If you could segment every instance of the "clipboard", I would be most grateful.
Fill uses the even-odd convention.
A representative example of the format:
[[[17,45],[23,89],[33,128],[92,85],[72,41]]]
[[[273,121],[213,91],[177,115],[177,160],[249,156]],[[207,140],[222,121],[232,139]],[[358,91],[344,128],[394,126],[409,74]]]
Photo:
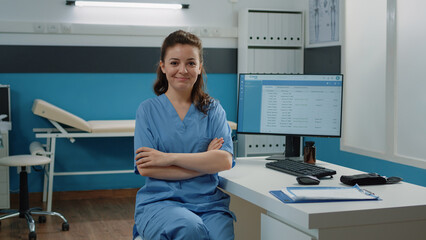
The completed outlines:
[[[285,203],[298,203],[321,202],[344,201],[358,201],[377,200],[381,199],[373,193],[365,189],[361,189],[358,185],[355,185],[351,187],[287,187],[281,190],[274,190],[269,192],[281,201]]]

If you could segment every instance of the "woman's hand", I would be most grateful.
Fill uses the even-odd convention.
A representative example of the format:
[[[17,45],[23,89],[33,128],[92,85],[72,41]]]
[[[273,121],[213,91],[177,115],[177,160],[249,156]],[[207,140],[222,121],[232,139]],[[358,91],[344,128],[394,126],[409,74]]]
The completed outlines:
[[[137,154],[135,158],[137,167],[139,168],[152,167],[165,167],[173,165],[171,155],[151,148],[146,147],[142,147],[138,149],[137,148],[136,154]]]
[[[222,146],[222,145],[224,142],[223,138],[214,138],[209,144],[207,151],[215,150],[219,150]]]

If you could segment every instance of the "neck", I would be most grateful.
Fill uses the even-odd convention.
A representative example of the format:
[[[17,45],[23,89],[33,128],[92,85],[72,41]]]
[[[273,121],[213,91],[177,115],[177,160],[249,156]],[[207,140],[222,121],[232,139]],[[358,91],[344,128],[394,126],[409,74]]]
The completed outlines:
[[[170,89],[164,94],[169,98],[170,101],[182,104],[184,103],[188,103],[191,104],[191,94],[190,92],[186,93],[179,93],[172,91],[171,92]]]

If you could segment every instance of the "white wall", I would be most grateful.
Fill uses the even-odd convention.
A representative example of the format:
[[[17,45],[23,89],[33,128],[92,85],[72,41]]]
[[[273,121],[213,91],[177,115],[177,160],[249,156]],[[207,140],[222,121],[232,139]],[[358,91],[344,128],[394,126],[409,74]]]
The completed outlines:
[[[341,149],[347,151],[421,168],[426,169],[426,150],[424,146],[426,142],[426,96],[424,92],[426,85],[424,74],[424,63],[426,34],[423,27],[426,22],[426,18],[423,12],[426,2],[421,0],[375,0],[346,1],[346,25],[344,51],[345,96],[343,137],[341,143]]]
[[[424,13],[426,6],[426,1],[418,0],[405,0],[400,2],[397,1],[397,46],[396,77],[395,116],[396,114],[395,127],[396,145],[395,154],[400,157],[410,159],[415,159],[424,163],[422,168],[426,168],[426,149],[424,146],[426,142],[426,96],[425,92],[426,88],[425,65],[426,45],[426,32],[423,27],[426,22],[426,17]]]
[[[164,35],[176,28],[182,28],[193,31],[202,37],[206,47],[237,47],[237,14],[240,9],[245,8],[298,10],[305,9],[307,0],[266,0],[262,1],[252,0],[238,0],[236,4],[228,0],[190,0],[184,1],[162,0],[166,3],[189,3],[191,8],[182,10],[154,10],[132,9],[100,8],[82,8],[65,5],[65,0],[2,0],[0,11],[0,44],[29,44],[52,45],[91,45],[148,46],[159,46]],[[37,33],[38,24],[44,27]],[[141,0],[138,2],[157,2]]]
[[[344,94],[345,100],[343,126],[343,142],[345,146],[353,146],[360,149],[373,151],[382,154],[386,152],[386,142],[384,138],[386,131],[385,121],[386,117],[385,109],[386,60],[386,0],[378,0],[374,1],[364,0],[346,2],[346,23],[345,28],[351,31],[345,31],[345,46],[344,50],[345,58],[345,90]]]

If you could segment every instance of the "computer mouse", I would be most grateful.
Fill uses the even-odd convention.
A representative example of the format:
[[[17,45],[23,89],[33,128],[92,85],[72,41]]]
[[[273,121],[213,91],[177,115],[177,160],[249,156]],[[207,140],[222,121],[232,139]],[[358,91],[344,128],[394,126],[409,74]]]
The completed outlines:
[[[317,177],[309,175],[302,175],[304,176],[300,176],[296,177],[297,182],[302,185],[317,185],[321,182],[320,181]]]
[[[403,179],[399,177],[395,177],[396,176],[392,177],[388,177],[387,180],[387,181],[386,183],[390,184],[394,184],[399,182],[403,180]]]

